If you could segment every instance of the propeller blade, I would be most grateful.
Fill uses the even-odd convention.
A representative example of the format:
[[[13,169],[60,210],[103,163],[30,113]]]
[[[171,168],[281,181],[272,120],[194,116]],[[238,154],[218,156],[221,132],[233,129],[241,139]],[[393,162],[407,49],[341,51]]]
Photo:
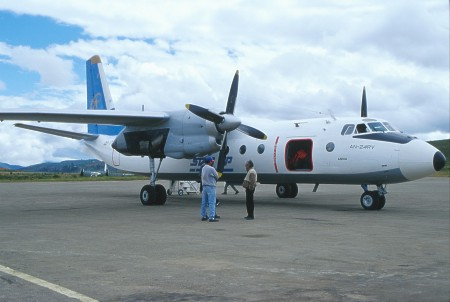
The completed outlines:
[[[224,119],[224,117],[219,114],[218,114],[207,109],[196,105],[190,104],[186,104],[186,108],[191,112],[196,115],[204,119],[212,122],[217,124],[221,123]]]
[[[219,154],[217,162],[217,171],[220,177],[223,173],[226,159],[227,151],[227,132],[225,132],[223,137],[222,144]]]
[[[234,76],[231,87],[230,88],[226,110],[225,112],[228,114],[234,114],[234,110],[236,102],[238,90],[239,76],[239,71],[237,70]]]
[[[363,87],[362,101],[361,108],[361,117],[367,117],[367,103],[365,87]]]
[[[243,133],[255,138],[263,140],[266,140],[267,138],[267,137],[264,133],[257,129],[247,125],[242,124],[236,129]]]

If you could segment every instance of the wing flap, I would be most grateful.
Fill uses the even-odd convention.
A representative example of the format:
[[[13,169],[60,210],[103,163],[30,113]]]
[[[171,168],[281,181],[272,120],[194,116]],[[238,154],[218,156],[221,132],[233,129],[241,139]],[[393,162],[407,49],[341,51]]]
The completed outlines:
[[[7,120],[17,120],[47,122],[76,123],[92,123],[110,125],[137,126],[149,126],[158,124],[169,119],[170,116],[166,113],[162,112],[121,112],[110,110],[82,110],[60,111],[28,110],[2,110],[0,113],[0,121]]]
[[[16,128],[17,127],[26,129],[45,133],[63,137],[80,140],[86,140],[90,141],[94,140],[99,136],[93,134],[81,133],[63,130],[56,129],[44,127],[30,125],[18,123],[15,124]]]

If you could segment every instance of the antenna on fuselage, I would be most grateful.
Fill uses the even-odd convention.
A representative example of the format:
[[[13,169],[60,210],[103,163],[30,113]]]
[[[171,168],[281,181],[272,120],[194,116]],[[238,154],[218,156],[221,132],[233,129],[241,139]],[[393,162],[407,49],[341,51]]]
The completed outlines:
[[[363,90],[362,98],[361,109],[361,117],[367,117],[367,103],[365,87],[364,85]]]

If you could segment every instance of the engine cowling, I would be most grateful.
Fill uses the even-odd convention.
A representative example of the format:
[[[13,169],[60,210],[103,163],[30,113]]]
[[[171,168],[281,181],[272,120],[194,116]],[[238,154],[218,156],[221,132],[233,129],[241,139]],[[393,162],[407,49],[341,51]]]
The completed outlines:
[[[169,131],[169,129],[155,129],[153,130],[144,130],[136,131],[130,130],[121,132],[116,138],[112,144],[112,147],[117,151],[124,155],[145,156],[149,156],[157,158],[165,157],[164,151],[164,147],[166,142]]]

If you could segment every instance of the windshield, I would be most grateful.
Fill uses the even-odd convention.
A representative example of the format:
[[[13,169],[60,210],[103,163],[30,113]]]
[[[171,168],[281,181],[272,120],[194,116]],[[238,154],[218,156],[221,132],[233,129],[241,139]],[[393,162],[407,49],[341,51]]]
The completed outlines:
[[[388,131],[384,125],[380,122],[370,122],[372,123],[368,123],[368,125],[373,132],[384,132]]]
[[[393,127],[387,122],[383,122],[384,126],[386,126],[386,128],[390,131],[395,131],[397,130]]]

